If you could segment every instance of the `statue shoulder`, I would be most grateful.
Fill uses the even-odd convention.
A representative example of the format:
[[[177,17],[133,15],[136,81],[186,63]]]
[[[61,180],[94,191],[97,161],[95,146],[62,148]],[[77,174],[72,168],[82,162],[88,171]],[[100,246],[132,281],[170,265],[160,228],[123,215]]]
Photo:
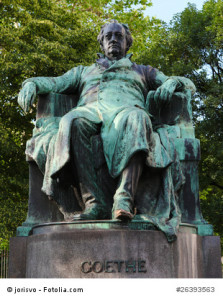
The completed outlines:
[[[143,73],[154,71],[158,72],[159,71],[158,69],[153,67],[150,65],[146,65],[138,64],[134,62],[132,65],[133,69],[134,69],[139,72],[145,72]]]
[[[132,68],[147,80],[154,80],[159,72],[161,72],[156,68],[155,68],[150,65],[145,65],[133,63]]]

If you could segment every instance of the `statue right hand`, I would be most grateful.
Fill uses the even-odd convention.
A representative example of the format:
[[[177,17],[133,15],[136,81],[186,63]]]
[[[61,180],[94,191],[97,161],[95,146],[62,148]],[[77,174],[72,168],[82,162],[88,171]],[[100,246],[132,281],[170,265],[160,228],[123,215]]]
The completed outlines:
[[[35,100],[36,96],[36,84],[33,82],[27,82],[23,87],[20,92],[18,96],[18,102],[21,107],[22,107],[25,112],[28,112]]]

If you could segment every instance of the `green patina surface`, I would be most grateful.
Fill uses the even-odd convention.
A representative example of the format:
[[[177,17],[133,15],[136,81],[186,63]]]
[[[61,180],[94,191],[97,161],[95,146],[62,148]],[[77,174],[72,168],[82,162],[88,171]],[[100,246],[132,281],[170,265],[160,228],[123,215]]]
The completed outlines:
[[[37,233],[39,229],[44,231],[51,230],[51,228],[60,230],[60,228],[64,226],[66,228],[71,229],[69,230],[78,229],[94,229],[107,230],[111,229],[142,230],[159,230],[152,223],[148,222],[135,221],[129,222],[122,222],[112,220],[108,221],[86,221],[78,222],[78,221],[70,223],[49,223],[37,225],[33,227],[33,230],[37,229]],[[194,226],[188,226],[182,225],[183,227],[188,228],[188,230],[192,233],[196,233],[196,227]]]
[[[27,226],[29,225],[18,227],[17,236],[28,236],[34,232],[34,234],[46,233],[49,231],[56,230],[60,231],[63,227],[69,230],[109,230],[113,229],[113,230],[117,229],[132,230],[160,230],[149,222],[131,221],[133,222],[124,223],[116,221],[111,220],[109,221],[87,221],[77,222],[79,221],[73,222],[57,222],[51,223],[37,224],[33,226]],[[193,234],[197,234],[201,236],[209,236],[213,235],[213,226],[209,224],[203,225],[194,225],[182,223],[179,227],[179,232],[181,232]]]
[[[179,157],[179,159],[183,161],[186,160],[198,161],[200,158],[200,142],[198,139],[190,138],[184,139],[186,138],[178,138],[174,140],[174,141]]]

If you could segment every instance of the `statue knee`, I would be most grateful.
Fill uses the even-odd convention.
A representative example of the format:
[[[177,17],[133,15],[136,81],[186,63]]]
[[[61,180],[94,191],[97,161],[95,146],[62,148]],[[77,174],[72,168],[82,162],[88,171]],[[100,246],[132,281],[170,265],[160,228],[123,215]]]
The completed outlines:
[[[72,132],[77,132],[82,129],[82,128],[86,126],[86,119],[82,118],[77,118],[73,120],[72,123]]]
[[[140,122],[141,124],[144,123],[151,128],[152,128],[152,125],[150,117],[148,113],[144,110],[140,108],[137,107],[129,113],[128,117],[128,121],[132,122],[132,121],[137,123]]]
[[[78,135],[83,136],[89,138],[94,135],[98,134],[99,130],[99,129],[98,125],[90,121],[85,118],[80,118],[82,117],[78,118],[77,118],[72,121],[72,125],[71,129],[72,135]]]

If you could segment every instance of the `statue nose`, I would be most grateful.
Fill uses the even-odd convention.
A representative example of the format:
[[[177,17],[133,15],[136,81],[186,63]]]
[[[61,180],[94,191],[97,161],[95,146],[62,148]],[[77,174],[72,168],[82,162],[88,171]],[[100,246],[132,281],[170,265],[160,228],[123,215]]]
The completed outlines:
[[[111,38],[111,41],[115,41],[116,43],[117,39],[116,35],[113,34]]]

